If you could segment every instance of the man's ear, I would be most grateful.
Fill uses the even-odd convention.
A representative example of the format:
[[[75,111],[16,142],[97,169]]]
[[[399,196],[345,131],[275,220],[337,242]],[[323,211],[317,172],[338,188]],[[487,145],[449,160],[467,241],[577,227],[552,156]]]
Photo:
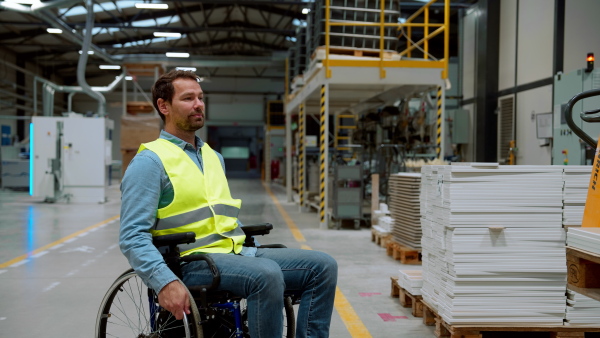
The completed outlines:
[[[169,104],[164,99],[160,98],[157,100],[157,104],[158,108],[163,115],[168,115],[169,112],[167,104]]]

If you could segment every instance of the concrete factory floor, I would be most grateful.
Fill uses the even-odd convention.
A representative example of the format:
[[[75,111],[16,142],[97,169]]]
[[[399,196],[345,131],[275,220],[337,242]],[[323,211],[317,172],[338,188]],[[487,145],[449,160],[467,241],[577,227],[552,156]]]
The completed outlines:
[[[0,337],[42,337],[53,338],[76,337],[93,337],[96,317],[103,296],[116,277],[130,267],[118,247],[120,196],[118,183],[107,188],[108,201],[103,204],[49,204],[33,198],[23,191],[0,190]],[[319,250],[331,254],[339,263],[338,291],[331,329],[331,337],[434,337],[434,327],[422,325],[422,318],[413,318],[409,308],[403,308],[396,297],[390,297],[391,287],[390,276],[396,276],[399,269],[420,269],[420,266],[401,264],[386,254],[386,250],[371,241],[371,230],[364,227],[357,231],[351,226],[337,230],[320,230],[316,212],[300,212],[297,203],[287,203],[284,187],[274,184],[266,187],[260,180],[238,180],[230,180],[232,195],[243,200],[240,220],[245,224],[268,222],[274,224],[275,230],[268,236],[259,238],[261,243],[283,243],[289,247]]]

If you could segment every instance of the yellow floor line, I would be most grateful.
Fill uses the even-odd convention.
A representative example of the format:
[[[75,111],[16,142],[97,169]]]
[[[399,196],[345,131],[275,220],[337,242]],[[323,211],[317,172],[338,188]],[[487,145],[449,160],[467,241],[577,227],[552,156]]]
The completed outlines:
[[[268,186],[263,181],[263,186],[274,202],[278,210],[283,217],[286,224],[292,233],[295,239],[299,242],[307,242],[303,235],[292,220],[287,213],[280,204],[277,199]]]
[[[352,337],[355,338],[368,338],[372,337],[371,335],[344,295],[337,286],[334,306]]]
[[[336,287],[336,293],[334,305],[344,324],[353,338],[370,338],[372,337],[368,330],[344,295],[338,287]],[[294,222],[280,204],[277,198],[271,191],[267,184],[263,182],[263,186],[274,202],[277,208],[283,217],[287,225],[290,229],[298,242],[305,242],[306,240],[297,227]],[[302,243],[301,248],[307,250],[312,250],[312,247]]]
[[[58,240],[42,247],[20,256],[10,260],[4,263],[0,264],[0,268],[7,267],[24,260],[31,256],[43,251],[47,250],[68,240],[105,224],[119,218],[119,215],[117,215],[101,222],[88,227]]]

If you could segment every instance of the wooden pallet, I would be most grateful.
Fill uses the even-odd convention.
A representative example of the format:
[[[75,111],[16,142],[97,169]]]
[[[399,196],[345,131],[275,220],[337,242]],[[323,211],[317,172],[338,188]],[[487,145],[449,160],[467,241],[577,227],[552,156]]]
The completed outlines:
[[[383,233],[373,228],[371,230],[371,241],[380,246],[387,249],[388,245],[388,244],[391,240],[391,234],[389,233]]]
[[[568,279],[568,288],[581,294],[600,301],[600,255],[590,252],[570,247],[567,247],[566,251],[567,255]]]
[[[423,316],[423,311],[422,296],[417,295],[413,295],[408,292],[398,284],[398,277],[391,277],[391,297],[398,297],[401,305],[406,308],[412,308],[412,315],[419,318]]]
[[[359,58],[364,57],[370,57],[381,58],[381,51],[376,49],[365,49],[345,47],[339,47],[329,46],[329,55],[341,55],[355,57]],[[311,60],[317,59],[320,60],[325,58],[325,46],[318,46],[315,50],[311,55]],[[383,60],[392,60],[394,56],[398,55],[398,52],[391,51],[385,50],[383,53]]]
[[[436,337],[463,338],[485,338],[491,335],[498,337],[500,332],[503,337],[526,337],[534,332],[547,333],[549,338],[571,338],[575,337],[584,338],[586,332],[600,332],[600,325],[596,328],[571,326],[551,326],[540,324],[541,325],[515,326],[489,325],[485,326],[479,325],[452,325],[445,322],[429,304],[422,300],[421,301],[423,308],[423,323],[428,326],[435,325],[436,327],[434,333]]]
[[[392,240],[388,244],[387,248],[387,252],[388,256],[392,256],[396,260],[400,260],[402,264],[409,264],[418,265],[422,264],[422,258],[419,251],[402,245]]]

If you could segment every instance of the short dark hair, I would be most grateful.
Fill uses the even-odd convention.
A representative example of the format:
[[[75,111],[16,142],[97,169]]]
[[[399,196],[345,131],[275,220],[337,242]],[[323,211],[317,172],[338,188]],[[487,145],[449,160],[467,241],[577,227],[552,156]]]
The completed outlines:
[[[152,94],[153,104],[164,124],[165,121],[165,117],[160,111],[158,107],[157,101],[160,97],[167,102],[171,103],[175,90],[172,82],[180,78],[191,79],[199,82],[199,78],[194,72],[174,69],[159,77],[159,78],[154,84],[151,89]]]

